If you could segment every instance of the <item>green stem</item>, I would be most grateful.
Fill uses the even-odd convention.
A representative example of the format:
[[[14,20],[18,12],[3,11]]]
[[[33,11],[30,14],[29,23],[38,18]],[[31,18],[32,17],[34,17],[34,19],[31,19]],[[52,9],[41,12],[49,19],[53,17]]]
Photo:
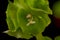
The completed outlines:
[[[36,35],[36,39],[39,40],[52,40],[52,39],[46,36],[44,37],[41,32],[40,34]]]
[[[40,34],[36,35],[36,39],[39,40],[45,40],[41,32]]]

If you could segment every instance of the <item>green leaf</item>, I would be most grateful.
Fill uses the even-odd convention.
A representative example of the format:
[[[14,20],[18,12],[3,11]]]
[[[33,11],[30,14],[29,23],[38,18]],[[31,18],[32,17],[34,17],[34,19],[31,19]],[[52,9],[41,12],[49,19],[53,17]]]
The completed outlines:
[[[56,40],[60,40],[60,36],[56,36],[55,39]]]

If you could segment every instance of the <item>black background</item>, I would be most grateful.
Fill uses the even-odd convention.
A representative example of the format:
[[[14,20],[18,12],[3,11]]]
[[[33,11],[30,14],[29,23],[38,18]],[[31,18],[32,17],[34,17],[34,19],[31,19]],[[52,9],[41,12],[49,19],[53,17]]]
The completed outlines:
[[[16,39],[16,38],[3,33],[2,32],[6,30],[8,30],[7,26],[8,28],[6,21],[6,13],[5,12],[7,8],[8,2],[8,0],[0,0],[0,40],[27,40],[25,39]],[[56,27],[54,24],[54,16],[53,15],[49,15],[49,17],[50,17],[52,22],[51,23],[45,30],[42,34],[44,35],[42,36],[48,36],[52,38],[54,40],[55,37],[59,35],[60,35],[60,30],[59,32],[60,28]],[[49,3],[51,10],[52,8],[52,7],[55,1],[56,2],[58,0],[49,0],[50,5]],[[36,40],[36,38],[34,37],[29,40]]]

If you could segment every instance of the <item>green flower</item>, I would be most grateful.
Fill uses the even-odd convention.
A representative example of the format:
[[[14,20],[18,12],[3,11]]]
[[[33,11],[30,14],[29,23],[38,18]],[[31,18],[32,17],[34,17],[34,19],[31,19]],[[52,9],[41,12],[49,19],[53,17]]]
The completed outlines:
[[[14,0],[13,4],[12,2],[9,2],[6,13],[6,18],[7,16],[6,20],[8,25],[9,30],[4,32],[11,36],[13,36],[17,38],[24,38],[28,39],[32,37],[37,35],[38,34],[43,32],[45,28],[49,25],[51,21],[49,17],[48,18],[48,14],[52,14],[52,12],[49,7],[49,4],[47,0]]]

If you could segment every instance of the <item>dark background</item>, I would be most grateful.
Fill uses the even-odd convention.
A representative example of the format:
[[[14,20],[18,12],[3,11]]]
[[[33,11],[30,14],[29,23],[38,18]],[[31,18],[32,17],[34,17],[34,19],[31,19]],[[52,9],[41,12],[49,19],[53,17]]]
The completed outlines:
[[[6,13],[5,12],[7,8],[8,2],[8,0],[0,0],[0,40],[27,40],[25,39],[16,39],[16,38],[3,33],[2,32],[6,30],[8,30],[7,26],[8,28],[6,21]],[[50,17],[52,22],[51,23],[45,30],[42,34],[44,35],[42,36],[47,36],[53,39],[54,40],[54,39],[56,36],[60,35],[60,30],[59,32],[60,28],[58,28],[58,27],[54,25],[54,16],[53,15],[49,15],[49,17]],[[49,3],[51,10],[53,5],[57,0],[49,0],[50,5]],[[34,37],[29,40],[36,40],[36,38]]]

